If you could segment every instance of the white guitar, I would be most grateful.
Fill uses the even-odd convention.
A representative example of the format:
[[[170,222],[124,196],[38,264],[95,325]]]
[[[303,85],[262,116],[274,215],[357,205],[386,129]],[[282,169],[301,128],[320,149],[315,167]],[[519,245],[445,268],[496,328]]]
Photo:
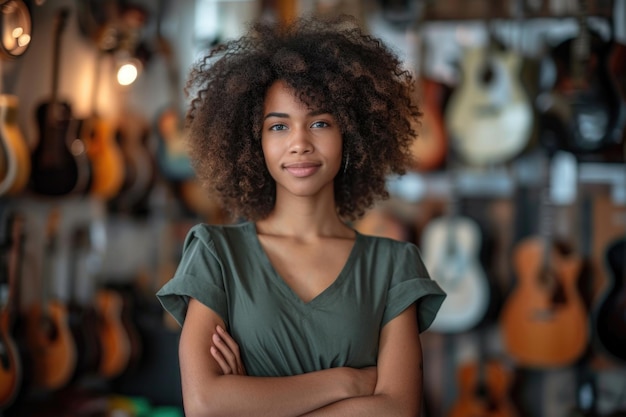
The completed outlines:
[[[451,199],[449,214],[431,220],[424,228],[421,241],[421,249],[423,260],[433,279],[440,285],[447,295],[431,327],[432,330],[447,333],[456,333],[472,329],[483,319],[488,309],[490,300],[490,292],[489,283],[479,258],[479,253],[481,242],[481,234],[479,226],[473,219],[456,213],[456,203]]]
[[[503,163],[518,155],[527,145],[531,138],[534,118],[532,106],[521,82],[520,69],[522,62],[521,56],[512,51],[488,47],[471,47],[464,52],[461,64],[463,77],[460,85],[452,94],[445,112],[445,121],[450,137],[451,145],[465,162],[471,165],[482,166]]]

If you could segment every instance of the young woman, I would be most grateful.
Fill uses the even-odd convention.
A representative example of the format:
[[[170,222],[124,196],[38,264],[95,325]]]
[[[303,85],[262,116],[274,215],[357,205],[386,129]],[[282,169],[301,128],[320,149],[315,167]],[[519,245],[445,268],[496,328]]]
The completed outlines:
[[[220,47],[193,68],[186,91],[194,97],[187,118],[190,133],[191,155],[198,178],[221,195],[224,205],[243,221],[228,225],[197,224],[189,231],[177,273],[157,294],[164,308],[182,325],[179,353],[186,416],[418,416],[421,401],[422,363],[419,333],[429,327],[445,295],[429,277],[415,244],[360,234],[349,225],[379,198],[386,198],[385,182],[389,173],[403,173],[411,157],[410,146],[416,135],[410,122],[420,114],[412,99],[412,75],[403,69],[400,60],[378,40],[362,33],[353,21],[346,17],[333,22],[300,19],[287,27],[256,23],[245,37]]]

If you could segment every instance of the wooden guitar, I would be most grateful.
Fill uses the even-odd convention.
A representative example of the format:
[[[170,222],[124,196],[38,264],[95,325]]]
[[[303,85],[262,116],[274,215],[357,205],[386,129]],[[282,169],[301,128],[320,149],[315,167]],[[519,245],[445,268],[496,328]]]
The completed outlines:
[[[41,301],[33,303],[27,313],[26,324],[26,332],[33,362],[34,385],[47,390],[56,390],[68,385],[75,371],[77,354],[75,344],[68,321],[68,314],[66,305],[59,300],[50,296],[49,282],[42,278],[41,287]],[[44,262],[41,275],[52,274],[55,270],[55,257],[58,256],[57,247],[58,231],[60,219],[60,213],[53,208],[47,220]]]
[[[539,137],[544,147],[566,150],[575,153],[579,158],[597,160],[611,159],[612,150],[619,146],[626,121],[624,103],[609,67],[609,57],[611,49],[611,42],[605,41],[597,34],[590,31],[587,21],[587,0],[578,0],[578,14],[579,32],[576,37],[565,40],[552,49],[551,56],[556,66],[556,82],[550,91],[537,97],[540,107],[543,130]]]
[[[1,234],[2,240],[0,247],[2,251],[0,262],[0,285],[8,287],[3,292],[5,299],[0,314],[0,410],[7,408],[13,403],[21,386],[22,372],[21,356],[12,332],[16,313],[15,305],[17,296],[19,296],[17,289],[19,277],[19,266],[22,261],[20,252],[23,221],[19,215],[13,215],[2,219],[2,226],[3,230]]]
[[[582,263],[580,257],[574,252],[566,249],[553,238],[552,233],[554,207],[552,205],[557,188],[565,185],[557,181],[568,182],[567,171],[554,168],[550,193],[546,189],[542,198],[540,231],[539,235],[527,237],[516,244],[513,251],[513,264],[517,277],[517,283],[505,302],[501,312],[500,321],[504,343],[507,350],[520,366],[533,367],[556,367],[569,365],[581,357],[587,347],[589,339],[589,322],[586,308],[578,289],[578,281]],[[560,163],[568,164],[572,163],[570,158],[555,158],[552,165]]]
[[[595,336],[601,350],[620,362],[626,362],[626,239],[626,235],[610,243],[605,250],[604,264],[608,272],[610,282],[608,288],[603,292],[592,313],[593,320],[595,325]]]
[[[431,326],[431,330],[447,333],[454,333],[469,330],[478,324],[486,315],[490,302],[490,289],[488,279],[480,261],[479,253],[481,248],[482,234],[476,221],[469,217],[460,214],[456,193],[452,191],[448,203],[448,212],[444,215],[433,219],[427,223],[422,232],[421,247],[424,262],[432,277],[446,292],[447,296]]]
[[[419,80],[422,100],[421,109],[423,114],[418,125],[415,128],[418,133],[418,137],[414,142],[411,148],[414,164],[412,168],[418,171],[429,171],[434,170],[442,166],[446,159],[448,152],[448,145],[443,115],[441,109],[442,92],[443,86],[436,81],[422,76]]]
[[[487,355],[486,351],[484,329],[479,329],[479,354],[477,359],[473,361],[466,361],[459,366],[458,372],[459,395],[446,417],[517,417],[519,414],[511,399],[510,394],[513,378],[511,371],[506,367],[502,360],[492,356]]]
[[[156,122],[156,128],[158,140],[157,144],[157,161],[161,173],[170,181],[182,181],[189,180],[195,177],[195,173],[192,167],[188,154],[187,135],[183,123],[184,119],[180,97],[182,90],[180,86],[178,66],[174,49],[162,32],[162,23],[166,1],[159,0],[159,15],[157,21],[157,34],[158,50],[164,58],[167,66],[168,84],[170,95],[171,103],[159,113]]]
[[[67,302],[68,321],[77,350],[76,366],[72,380],[77,381],[85,377],[98,375],[101,356],[101,349],[98,329],[99,323],[98,313],[94,301],[94,286],[95,280],[93,268],[94,261],[90,243],[89,228],[79,224],[71,234],[70,261],[69,298]]]
[[[4,175],[0,176],[0,196],[5,195],[14,195],[18,194],[26,188],[30,176],[31,170],[30,152],[17,122],[18,106],[19,101],[16,95],[0,94],[0,147],[3,151],[4,170]]]
[[[42,103],[37,107],[36,116],[39,132],[39,139],[31,156],[32,161],[31,184],[33,191],[40,194],[57,196],[75,193],[85,193],[89,190],[91,179],[91,167],[86,152],[86,146],[84,142],[79,136],[79,121],[73,117],[71,107],[68,102],[62,101],[58,98],[59,73],[61,58],[61,38],[64,31],[69,13],[68,9],[61,9],[56,13],[53,37],[52,89],[49,100]]]
[[[99,114],[97,110],[97,100],[99,96],[102,60],[103,53],[99,51],[96,65],[92,95],[92,114],[85,120],[81,122],[80,136],[86,143],[88,156],[92,166],[92,177],[90,193],[104,200],[109,200],[118,194],[123,185],[125,170],[123,155],[118,143],[115,139],[115,128],[111,122]]]
[[[123,184],[117,196],[110,200],[110,206],[114,211],[136,213],[142,213],[147,210],[148,199],[156,180],[156,167],[149,147],[150,131],[149,125],[143,116],[132,111],[128,110],[118,118],[115,137],[121,149],[124,162],[124,169],[125,175]]]
[[[469,48],[464,52],[461,62],[462,82],[451,94],[445,112],[445,123],[452,147],[465,162],[472,165],[483,166],[505,163],[522,152],[531,139],[533,126],[533,108],[522,83],[520,74],[522,57],[514,51],[502,48],[493,41],[486,46]]]
[[[106,378],[114,378],[122,374],[128,366],[131,356],[131,343],[127,332],[123,322],[123,306],[124,301],[121,295],[116,291],[111,289],[101,288],[96,292],[95,301],[100,315],[98,328],[99,332],[101,351],[101,358],[99,368],[99,373]]]

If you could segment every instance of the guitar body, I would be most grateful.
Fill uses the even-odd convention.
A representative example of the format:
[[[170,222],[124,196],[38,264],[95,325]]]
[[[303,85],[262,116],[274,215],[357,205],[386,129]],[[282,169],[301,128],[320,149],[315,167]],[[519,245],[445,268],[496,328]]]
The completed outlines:
[[[446,292],[447,296],[431,326],[434,331],[453,333],[469,330],[478,324],[484,317],[488,309],[490,298],[489,282],[481,265],[478,254],[481,243],[480,229],[473,219],[462,216],[443,216],[431,220],[424,228],[420,245],[424,262],[432,277]]]
[[[461,84],[452,94],[446,109],[445,121],[452,147],[467,163],[480,166],[503,163],[511,159],[524,150],[531,138],[533,125],[533,109],[522,84],[520,75],[522,60],[520,56],[513,52],[478,47],[469,49],[465,52],[461,63],[463,76]]]
[[[603,351],[619,361],[626,362],[626,242],[626,238],[622,238],[611,243],[605,252],[605,264],[610,276],[610,285],[599,301],[593,315],[596,331],[596,338],[601,346]]]
[[[18,393],[21,383],[21,379],[22,371],[19,351],[11,333],[10,329],[8,313],[4,312],[0,317],[0,321],[2,328],[0,334],[0,410],[1,410],[12,404]]]
[[[99,318],[94,307],[90,306],[83,306],[76,302],[71,302],[67,304],[68,316],[68,322],[76,348],[77,354],[75,371],[72,380],[77,380],[85,376],[92,376],[98,374],[101,355],[100,339],[98,333]]]
[[[109,200],[118,194],[122,187],[124,182],[125,171],[124,158],[121,150],[115,139],[115,134],[114,127],[108,122],[102,118],[97,116],[93,116],[83,122],[81,138],[85,138],[87,145],[87,154],[92,166],[92,177],[90,193],[105,200]]]
[[[168,108],[159,114],[157,122],[158,141],[157,154],[157,159],[160,170],[167,179],[173,181],[183,181],[191,179],[195,176],[188,154],[187,137],[182,126],[182,120],[177,111],[173,108]]]
[[[537,237],[530,237],[519,243],[514,251],[514,264],[518,278],[517,285],[504,304],[500,319],[504,342],[507,350],[522,366],[535,367],[556,367],[570,365],[585,352],[589,338],[588,316],[582,298],[578,292],[577,283],[582,261],[574,255],[566,255],[554,248],[549,252],[551,271],[545,273],[543,266],[545,240]]]
[[[414,164],[412,168],[418,171],[429,171],[434,170],[442,166],[445,161],[448,150],[448,146],[443,117],[441,110],[441,91],[443,87],[435,81],[422,77],[420,82],[422,89],[422,95],[423,101],[421,106],[422,116],[418,125],[414,127],[418,133],[418,137],[413,143],[411,147]]]
[[[26,188],[29,178],[31,170],[30,152],[17,122],[18,102],[17,96],[0,94],[0,138],[4,152],[4,175],[0,177],[0,195],[13,195],[17,194]]]
[[[50,300],[45,306],[36,304],[30,308],[26,322],[27,328],[27,335],[33,363],[34,377],[34,384],[44,389],[55,390],[64,387],[71,379],[76,367],[76,348],[68,321],[68,314],[66,306],[59,302]]]
[[[508,370],[498,360],[488,360],[483,363],[477,363],[469,362],[460,366],[458,376],[460,394],[458,399],[449,412],[448,417],[516,417],[518,413],[509,396],[509,391],[511,384],[511,376]]]
[[[125,370],[129,363],[131,352],[131,346],[123,322],[123,300],[120,294],[112,290],[100,289],[96,295],[96,304],[100,313],[100,324],[99,329],[101,350],[101,358],[99,370],[100,374],[107,378],[113,378],[118,376]]]
[[[32,154],[32,164],[31,187],[37,193],[46,195],[59,196],[77,193],[84,193],[88,191],[91,177],[90,166],[85,150],[85,144],[79,139],[78,122],[72,118],[71,108],[68,103],[62,102],[58,103],[43,103],[38,106],[37,117],[40,135],[40,139]],[[55,114],[54,121],[49,118],[50,112]]]
[[[614,160],[614,150],[619,150],[623,130],[626,123],[626,109],[617,84],[609,69],[610,44],[604,41],[597,35],[592,33],[590,54],[585,63],[581,63],[581,74],[572,73],[572,48],[577,40],[574,38],[563,41],[553,49],[551,55],[557,69],[557,78],[551,91],[540,99],[544,104],[541,118],[548,132],[541,135],[543,146],[567,150],[581,157],[595,157],[602,160]]]
[[[118,195],[111,200],[112,208],[118,211],[140,212],[146,210],[147,200],[154,184],[156,177],[155,163],[148,147],[148,142],[150,135],[150,129],[144,118],[136,114],[127,114],[119,119],[115,137],[122,152],[125,176],[123,184]]]
[[[53,37],[52,89],[50,99],[39,104],[36,110],[36,119],[39,131],[39,139],[35,148],[32,153],[31,187],[34,192],[45,195],[58,196],[76,193],[85,193],[89,190],[91,178],[91,167],[86,152],[86,144],[80,139],[79,122],[72,115],[72,110],[70,104],[58,99],[58,89],[61,46],[61,35],[64,30],[69,13],[68,9],[60,8],[55,19],[55,27]]]

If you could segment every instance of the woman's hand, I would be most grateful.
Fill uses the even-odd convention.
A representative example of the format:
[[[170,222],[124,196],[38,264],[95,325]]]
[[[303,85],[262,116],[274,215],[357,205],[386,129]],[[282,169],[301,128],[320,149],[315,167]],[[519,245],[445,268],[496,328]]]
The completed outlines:
[[[214,346],[212,346],[210,350],[213,357],[219,365],[223,373],[224,374],[243,375],[247,375],[245,368],[241,359],[239,347],[235,341],[221,326],[217,326],[216,331],[213,335],[212,339]]]

